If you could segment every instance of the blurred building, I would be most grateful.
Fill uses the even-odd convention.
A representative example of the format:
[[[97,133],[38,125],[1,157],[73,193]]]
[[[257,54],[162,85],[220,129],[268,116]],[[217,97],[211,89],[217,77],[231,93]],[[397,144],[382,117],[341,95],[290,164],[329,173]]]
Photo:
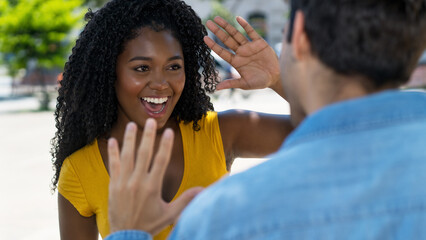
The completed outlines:
[[[224,0],[223,4],[233,15],[242,17],[246,19],[255,27],[256,31],[264,37],[269,43],[273,47],[282,41],[282,32],[287,19],[288,11],[288,6],[284,0],[270,0],[266,1],[252,0]],[[213,1],[205,0],[185,0],[197,13],[204,20],[210,13],[212,8],[210,3]]]

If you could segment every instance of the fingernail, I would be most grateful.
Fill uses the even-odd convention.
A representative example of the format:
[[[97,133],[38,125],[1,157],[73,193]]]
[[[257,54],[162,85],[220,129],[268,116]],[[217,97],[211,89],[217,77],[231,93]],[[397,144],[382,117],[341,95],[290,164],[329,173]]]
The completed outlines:
[[[145,127],[150,128],[154,128],[156,123],[156,121],[152,118],[148,118],[145,123]]]
[[[114,147],[115,143],[115,139],[113,138],[109,138],[108,141],[108,147]]]
[[[174,133],[172,129],[168,128],[167,128],[164,133],[164,136],[168,138],[172,138]]]
[[[126,127],[126,131],[134,130],[135,128],[135,123],[133,122],[129,122]]]

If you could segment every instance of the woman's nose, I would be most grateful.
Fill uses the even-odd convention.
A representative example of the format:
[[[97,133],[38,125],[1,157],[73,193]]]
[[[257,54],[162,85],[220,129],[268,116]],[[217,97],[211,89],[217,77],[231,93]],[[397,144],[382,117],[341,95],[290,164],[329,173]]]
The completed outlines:
[[[168,88],[168,83],[164,75],[160,74],[155,74],[151,80],[150,79],[149,86],[151,89],[160,91],[165,89]]]

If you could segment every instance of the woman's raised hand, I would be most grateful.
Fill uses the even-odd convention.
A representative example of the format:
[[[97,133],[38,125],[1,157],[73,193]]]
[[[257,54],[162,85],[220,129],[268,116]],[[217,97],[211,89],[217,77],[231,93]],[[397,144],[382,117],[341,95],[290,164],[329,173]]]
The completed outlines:
[[[237,21],[244,29],[252,41],[250,41],[234,27],[220,17],[215,17],[214,22],[209,20],[206,24],[207,28],[215,34],[231,51],[220,46],[207,36],[204,39],[205,43],[222,58],[230,64],[237,70],[241,77],[236,79],[228,79],[223,81],[217,85],[217,90],[232,88],[251,89],[260,89],[268,87],[274,88],[278,85],[281,86],[280,81],[280,71],[278,58],[275,52],[268,44],[253,28],[246,20],[241,17],[237,17]]]

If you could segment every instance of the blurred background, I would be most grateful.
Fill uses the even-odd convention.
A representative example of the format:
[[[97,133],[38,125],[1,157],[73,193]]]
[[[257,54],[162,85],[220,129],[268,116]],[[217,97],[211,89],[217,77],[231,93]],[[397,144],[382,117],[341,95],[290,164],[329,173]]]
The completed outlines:
[[[0,0],[0,190],[0,239],[42,239],[47,240],[59,239],[56,194],[50,191],[50,185],[53,174],[50,151],[50,139],[54,136],[55,128],[53,114],[56,102],[58,84],[63,68],[78,35],[84,25],[83,17],[88,8],[97,9],[107,2],[103,0]],[[218,14],[236,26],[235,16],[241,16],[248,20],[259,34],[266,39],[279,56],[281,48],[282,31],[286,23],[289,9],[286,0],[270,0],[261,2],[257,0],[186,0],[205,22]],[[282,114],[289,114],[289,105],[271,90],[244,91],[232,89],[218,92],[211,96],[216,110],[220,111],[235,108]],[[426,87],[426,54],[423,54],[409,84],[405,88]],[[213,54],[220,77],[225,79],[239,75],[231,66],[215,54]],[[262,162],[267,159],[236,159],[231,173],[237,173]]]

